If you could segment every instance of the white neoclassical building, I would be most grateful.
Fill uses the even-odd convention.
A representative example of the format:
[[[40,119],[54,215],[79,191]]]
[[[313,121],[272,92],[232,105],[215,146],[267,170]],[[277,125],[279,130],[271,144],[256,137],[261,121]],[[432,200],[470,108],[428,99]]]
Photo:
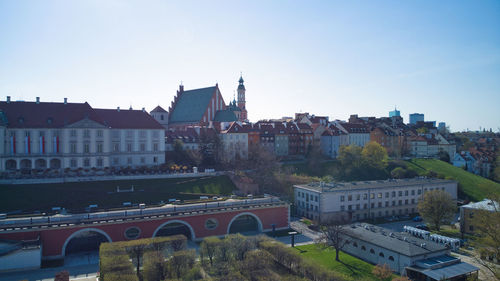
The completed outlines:
[[[6,102],[0,102],[0,171],[39,169],[65,169],[119,167],[153,166],[163,164],[165,160],[165,129],[144,110],[94,109],[87,103],[68,103],[66,98],[63,103],[45,102],[40,102],[39,98],[34,102],[11,101],[9,96]]]

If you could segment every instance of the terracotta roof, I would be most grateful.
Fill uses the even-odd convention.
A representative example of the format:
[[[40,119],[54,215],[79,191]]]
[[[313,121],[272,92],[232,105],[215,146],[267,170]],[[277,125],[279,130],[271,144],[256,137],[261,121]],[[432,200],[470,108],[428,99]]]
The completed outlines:
[[[0,111],[2,111],[6,122],[9,128],[61,128],[87,118],[100,124],[104,125],[103,120],[87,102],[83,103],[62,103],[42,102],[38,103],[34,102],[0,102]]]
[[[108,127],[112,128],[123,129],[164,129],[164,127],[160,124],[150,115],[146,112],[141,110],[121,110],[119,111],[115,109],[93,109],[100,117]]]

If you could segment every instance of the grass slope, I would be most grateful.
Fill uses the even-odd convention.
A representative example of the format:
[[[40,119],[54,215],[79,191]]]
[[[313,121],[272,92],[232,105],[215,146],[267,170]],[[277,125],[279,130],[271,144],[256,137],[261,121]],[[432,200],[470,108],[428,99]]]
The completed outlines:
[[[199,194],[220,195],[230,195],[235,187],[227,176],[216,176],[218,177],[159,179],[153,179],[131,180],[86,182],[47,184],[5,185],[0,185],[0,212],[7,212],[16,210],[29,211],[39,210],[44,212],[55,206],[63,207],[67,209],[76,210],[82,209],[91,204],[98,204],[99,208],[119,207],[124,202],[155,204],[173,198],[184,200],[189,199],[199,199]],[[116,193],[116,186],[127,189],[134,185],[135,192]]]
[[[452,178],[460,183],[460,185],[465,196],[474,201],[479,201],[487,197],[488,195],[493,193],[500,194],[500,184],[468,172],[458,167],[456,167],[448,163],[435,159],[413,159],[407,162],[409,168],[415,170],[418,174],[423,174],[428,171],[432,171],[439,174]]]
[[[309,244],[295,247],[304,258],[311,259],[331,270],[337,272],[345,278],[345,280],[377,280],[371,273],[374,266],[366,262],[349,255],[343,252],[339,253],[340,262],[335,261],[335,250],[330,248],[324,249],[314,244]]]

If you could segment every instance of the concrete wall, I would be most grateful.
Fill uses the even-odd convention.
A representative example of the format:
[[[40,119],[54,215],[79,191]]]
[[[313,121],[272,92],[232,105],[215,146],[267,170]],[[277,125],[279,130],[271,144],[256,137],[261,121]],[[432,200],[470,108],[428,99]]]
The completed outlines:
[[[40,268],[41,262],[41,255],[42,251],[41,248],[36,248],[32,249],[21,249],[0,257],[0,271],[23,270]]]

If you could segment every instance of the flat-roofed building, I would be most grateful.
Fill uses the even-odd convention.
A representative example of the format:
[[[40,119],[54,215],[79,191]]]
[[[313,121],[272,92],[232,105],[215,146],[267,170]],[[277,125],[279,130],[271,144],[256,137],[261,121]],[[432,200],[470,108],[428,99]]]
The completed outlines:
[[[330,183],[318,182],[307,184],[294,186],[296,210],[298,215],[322,222],[334,219],[341,220],[356,221],[375,218],[413,214],[417,212],[417,204],[426,191],[437,190],[442,190],[448,192],[455,201],[457,198],[457,182],[452,180],[421,178],[415,178],[411,179],[396,179],[372,181],[344,182],[334,182]]]
[[[344,227],[341,232],[341,237],[348,241],[341,250],[349,254],[373,264],[387,264],[391,269],[399,274],[408,276],[413,280],[465,280],[468,275],[477,274],[479,269],[450,255],[451,249],[441,244],[419,238],[407,233],[392,232],[391,230],[365,223],[356,223]]]

